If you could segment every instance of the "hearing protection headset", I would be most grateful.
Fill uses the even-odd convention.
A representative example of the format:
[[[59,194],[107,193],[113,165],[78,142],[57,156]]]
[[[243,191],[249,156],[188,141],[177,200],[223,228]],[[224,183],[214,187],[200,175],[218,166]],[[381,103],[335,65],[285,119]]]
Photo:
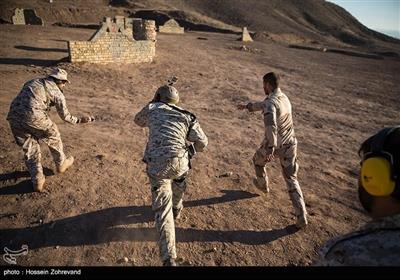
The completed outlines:
[[[371,149],[370,152],[364,153],[361,163],[361,184],[366,191],[371,195],[376,196],[390,196],[395,190],[396,186],[400,189],[400,183],[397,183],[400,177],[400,170],[396,170],[394,166],[393,155],[389,152],[384,150],[384,144],[389,135],[397,129],[400,129],[400,126],[381,129],[382,130],[372,137],[370,145]]]

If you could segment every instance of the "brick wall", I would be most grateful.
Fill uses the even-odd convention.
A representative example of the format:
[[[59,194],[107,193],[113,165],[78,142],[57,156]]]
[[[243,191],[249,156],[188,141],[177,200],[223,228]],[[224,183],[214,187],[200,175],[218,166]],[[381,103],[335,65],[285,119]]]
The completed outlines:
[[[13,16],[12,17],[12,21],[14,25],[25,25],[25,23],[24,10],[22,9],[16,8]]]
[[[124,19],[118,18],[115,22],[111,21],[110,19],[106,19],[102,26],[92,37],[89,41],[70,41],[68,45],[71,62],[111,63],[138,63],[151,62],[155,55],[155,40],[134,40],[132,32],[132,19],[126,19],[126,25],[120,22]]]

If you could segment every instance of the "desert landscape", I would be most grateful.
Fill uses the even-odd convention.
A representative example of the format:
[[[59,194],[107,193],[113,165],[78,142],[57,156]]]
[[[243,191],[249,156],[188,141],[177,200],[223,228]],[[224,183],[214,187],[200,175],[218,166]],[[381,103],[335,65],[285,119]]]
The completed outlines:
[[[182,107],[195,113],[209,139],[209,147],[194,159],[181,219],[176,222],[177,251],[180,264],[188,266],[309,266],[316,260],[319,247],[328,239],[353,230],[369,220],[357,199],[357,182],[359,162],[357,151],[362,141],[383,127],[398,124],[400,105],[400,41],[368,29],[339,7],[324,1],[274,1],[156,1],[55,1],[51,4],[46,1],[19,0],[1,2],[0,25],[0,246],[19,250],[24,243],[29,246],[29,254],[18,258],[18,265],[105,266],[161,266],[151,204],[150,186],[142,159],[149,131],[133,124],[133,116],[153,98],[155,90],[174,75],[180,78],[176,86],[180,93]],[[35,193],[25,166],[21,149],[15,144],[6,117],[11,102],[26,81],[48,74],[55,66],[68,70],[70,82],[64,91],[69,109],[73,115],[96,115],[95,123],[72,125],[62,122],[53,109],[51,117],[59,127],[66,153],[75,157],[74,166],[64,174],[57,174],[48,149],[42,144],[43,164],[46,176],[45,193]],[[252,185],[253,172],[252,157],[264,135],[262,114],[237,111],[236,104],[263,99],[262,75],[273,70],[282,75],[282,91],[288,95],[293,105],[295,129],[299,144],[299,179],[309,214],[309,225],[303,230],[294,229],[295,217],[278,160],[268,166],[271,192],[265,196]],[[174,18],[186,29],[184,34],[157,34],[156,53],[153,62],[118,64],[70,63],[68,59],[68,41],[86,41],[92,36],[105,16],[117,15],[154,19],[159,26],[164,17]],[[11,20],[13,9],[18,8],[33,8],[44,21],[44,25],[12,25]],[[255,42],[245,44],[238,40],[243,26],[248,28]]]

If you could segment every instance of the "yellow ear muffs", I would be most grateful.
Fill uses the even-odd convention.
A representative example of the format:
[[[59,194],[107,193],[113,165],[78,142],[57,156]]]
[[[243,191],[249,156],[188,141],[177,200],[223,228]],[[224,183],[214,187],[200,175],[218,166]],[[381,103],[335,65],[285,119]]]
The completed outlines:
[[[363,161],[361,168],[361,181],[362,185],[367,192],[372,195],[377,196],[387,196],[391,194],[394,190],[396,185],[391,176],[391,165],[389,161],[383,157],[370,157]]]

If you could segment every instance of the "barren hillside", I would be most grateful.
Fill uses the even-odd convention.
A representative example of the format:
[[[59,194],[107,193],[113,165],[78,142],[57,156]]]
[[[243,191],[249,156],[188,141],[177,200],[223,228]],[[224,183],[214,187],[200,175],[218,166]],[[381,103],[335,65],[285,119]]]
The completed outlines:
[[[17,7],[34,8],[47,24],[98,24],[104,16],[111,16],[118,14],[129,16],[138,16],[157,20],[157,24],[162,24],[170,17],[177,19],[180,23],[188,29],[202,31],[209,30],[235,32],[239,32],[243,26],[247,26],[257,40],[320,45],[360,48],[372,51],[394,51],[399,52],[399,40],[371,30],[364,26],[342,8],[324,0],[263,0],[167,0],[117,0],[109,1],[105,0],[85,1],[59,0],[51,4],[47,1],[33,0],[13,0],[0,2],[0,17],[3,22],[11,22],[12,11]]]

